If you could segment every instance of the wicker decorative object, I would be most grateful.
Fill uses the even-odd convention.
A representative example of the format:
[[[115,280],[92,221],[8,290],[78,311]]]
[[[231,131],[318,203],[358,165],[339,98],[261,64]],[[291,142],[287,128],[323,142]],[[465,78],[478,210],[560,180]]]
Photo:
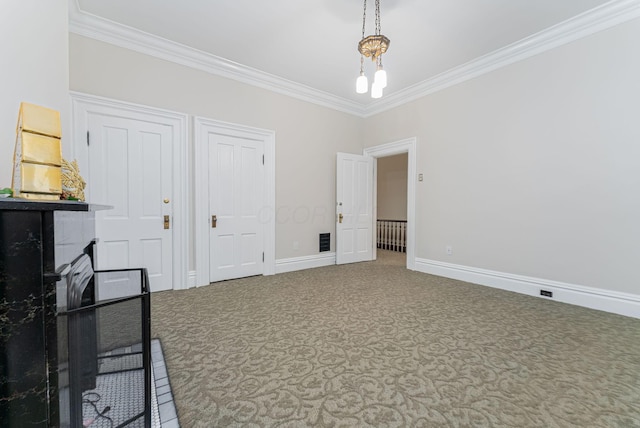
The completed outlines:
[[[62,158],[62,199],[75,199],[81,201],[85,200],[84,190],[86,186],[86,183],[80,174],[78,165],[76,159],[70,162]]]

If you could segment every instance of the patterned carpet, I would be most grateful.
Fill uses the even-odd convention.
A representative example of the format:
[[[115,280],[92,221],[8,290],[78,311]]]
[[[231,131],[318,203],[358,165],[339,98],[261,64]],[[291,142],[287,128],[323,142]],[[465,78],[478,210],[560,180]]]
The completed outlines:
[[[152,296],[152,335],[162,340],[180,422],[183,427],[305,427],[626,427],[640,427],[640,320],[405,270],[402,256],[379,251],[379,261],[327,267],[265,277],[246,278],[188,290],[157,293]]]

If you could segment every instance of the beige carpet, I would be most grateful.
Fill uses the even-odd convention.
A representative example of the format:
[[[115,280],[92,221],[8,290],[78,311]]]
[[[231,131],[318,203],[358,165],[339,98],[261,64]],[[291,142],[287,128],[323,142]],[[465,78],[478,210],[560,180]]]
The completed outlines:
[[[640,427],[640,320],[620,316],[405,270],[403,256],[381,252],[379,262],[320,268],[266,277],[252,277],[184,291],[156,293],[152,297],[152,334],[161,339],[182,427],[252,426],[257,427]]]

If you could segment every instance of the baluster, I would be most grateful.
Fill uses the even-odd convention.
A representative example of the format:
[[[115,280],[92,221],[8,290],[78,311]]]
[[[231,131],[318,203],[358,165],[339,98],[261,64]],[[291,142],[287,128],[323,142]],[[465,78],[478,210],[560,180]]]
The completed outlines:
[[[385,249],[387,250],[389,249],[390,231],[390,224],[387,220],[385,223]]]
[[[386,245],[387,229],[387,222],[385,221],[383,221],[383,247],[381,248],[386,249]]]
[[[399,224],[394,221],[395,222],[391,223],[391,251],[395,251],[396,249],[396,226]]]

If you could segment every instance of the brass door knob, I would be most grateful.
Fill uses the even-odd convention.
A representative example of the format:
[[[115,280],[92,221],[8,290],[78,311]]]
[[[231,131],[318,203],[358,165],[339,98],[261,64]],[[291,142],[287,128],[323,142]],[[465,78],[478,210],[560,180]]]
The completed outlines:
[[[162,201],[166,204],[168,204],[170,201],[170,199],[168,198],[166,198]]]

